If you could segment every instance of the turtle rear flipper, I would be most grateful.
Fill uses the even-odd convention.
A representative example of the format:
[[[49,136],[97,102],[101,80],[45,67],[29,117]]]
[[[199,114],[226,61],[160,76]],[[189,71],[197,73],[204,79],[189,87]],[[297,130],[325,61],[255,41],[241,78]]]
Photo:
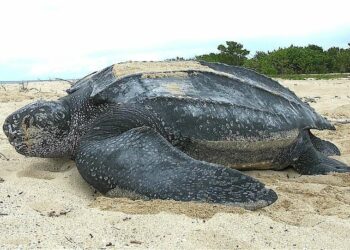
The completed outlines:
[[[219,203],[244,207],[248,209],[255,209],[266,206],[276,201],[277,197],[275,192],[264,187],[262,183],[238,171],[218,165],[196,160],[190,157],[174,147],[157,132],[148,127],[140,127],[131,129],[119,135],[101,136],[101,133],[96,133],[99,128],[98,123],[92,131],[96,136],[91,134],[82,139],[76,159],[78,169],[85,180],[100,192],[105,193],[115,188],[125,190],[151,198],[162,199],[172,199],[180,201],[193,201]]]
[[[297,172],[301,174],[308,175],[312,175],[327,174],[332,172],[336,172],[341,173],[350,172],[350,167],[343,163],[334,159],[328,157],[323,153],[320,152],[319,149],[314,146],[315,138],[321,141],[322,140],[314,136],[314,138],[305,133],[303,137],[305,143],[303,152],[298,159],[293,165]],[[328,143],[334,145],[329,142],[323,140],[323,143]]]
[[[330,142],[319,138],[314,135],[309,131],[309,133],[310,139],[312,143],[316,150],[320,152],[326,156],[339,155],[340,155],[340,151],[337,147],[337,146]]]

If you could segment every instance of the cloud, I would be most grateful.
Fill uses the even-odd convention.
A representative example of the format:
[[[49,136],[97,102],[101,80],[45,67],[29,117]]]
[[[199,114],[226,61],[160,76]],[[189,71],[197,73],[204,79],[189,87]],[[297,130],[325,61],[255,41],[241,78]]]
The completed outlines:
[[[177,55],[181,56],[186,55],[192,50],[193,54],[209,48],[208,44],[229,40],[256,40],[274,37],[285,39],[329,32],[335,29],[350,27],[350,19],[348,14],[349,4],[345,1],[336,0],[330,1],[307,1],[303,0],[285,1],[270,0],[260,1],[226,1],[222,0],[210,1],[195,1],[183,0],[171,1],[149,0],[145,1],[127,0],[122,1],[102,0],[91,1],[85,0],[72,0],[50,1],[39,0],[25,1],[12,0],[2,2],[0,13],[0,21],[2,25],[0,45],[0,66],[12,64],[16,65],[23,61],[35,61],[20,68],[26,72],[26,76],[68,75],[74,72],[87,72],[92,68],[96,69],[118,60],[155,60]]]

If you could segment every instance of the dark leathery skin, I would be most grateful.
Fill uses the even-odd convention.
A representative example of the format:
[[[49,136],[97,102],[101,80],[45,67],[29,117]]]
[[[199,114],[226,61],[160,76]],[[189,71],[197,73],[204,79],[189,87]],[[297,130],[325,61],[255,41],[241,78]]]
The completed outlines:
[[[255,209],[271,204],[277,199],[277,195],[271,190],[265,188],[264,185],[251,177],[245,175],[238,171],[213,164],[194,160],[179,150],[175,148],[159,134],[149,127],[139,127],[127,131],[118,136],[100,137],[98,132],[96,136],[83,137],[76,160],[79,171],[86,181],[103,193],[117,187],[132,191],[151,198],[222,203],[240,206],[250,209]],[[103,129],[97,124],[96,130]]]

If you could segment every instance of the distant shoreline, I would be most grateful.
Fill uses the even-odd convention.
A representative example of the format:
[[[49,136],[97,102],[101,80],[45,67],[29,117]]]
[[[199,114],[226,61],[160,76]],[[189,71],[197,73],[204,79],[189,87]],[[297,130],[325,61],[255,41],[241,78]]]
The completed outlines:
[[[57,78],[55,79],[50,79],[42,80],[38,79],[36,80],[21,80],[15,81],[16,80],[5,81],[1,81],[0,79],[0,84],[20,84],[35,83],[52,82],[59,82],[63,81],[72,82],[74,83],[80,79],[65,79]]]
[[[273,75],[266,75],[276,80],[282,79],[289,80],[309,80],[307,79],[322,80],[338,79],[345,78],[350,79],[350,72],[348,73],[337,73],[315,74],[295,74]],[[54,79],[47,79],[43,80],[39,79],[35,80],[22,80],[14,81],[16,80],[4,81],[0,80],[0,84],[23,84],[34,83],[51,82],[64,81],[72,83],[74,83],[80,79],[68,79],[56,78]]]

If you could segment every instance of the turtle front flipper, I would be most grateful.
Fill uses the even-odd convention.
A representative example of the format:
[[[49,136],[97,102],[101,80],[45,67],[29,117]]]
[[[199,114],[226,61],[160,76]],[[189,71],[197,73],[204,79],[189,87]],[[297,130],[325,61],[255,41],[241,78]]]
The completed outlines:
[[[196,160],[174,147],[157,132],[152,128],[144,126],[131,129],[118,135],[111,134],[104,136],[98,132],[99,128],[98,123],[90,134],[83,138],[76,157],[76,163],[79,171],[85,180],[100,192],[105,193],[116,188],[132,192],[149,198],[162,199],[172,199],[180,201],[193,201],[217,203],[239,206],[249,209],[257,209],[268,205],[276,201],[277,197],[275,192],[264,187],[262,183],[238,171],[218,165]]]

